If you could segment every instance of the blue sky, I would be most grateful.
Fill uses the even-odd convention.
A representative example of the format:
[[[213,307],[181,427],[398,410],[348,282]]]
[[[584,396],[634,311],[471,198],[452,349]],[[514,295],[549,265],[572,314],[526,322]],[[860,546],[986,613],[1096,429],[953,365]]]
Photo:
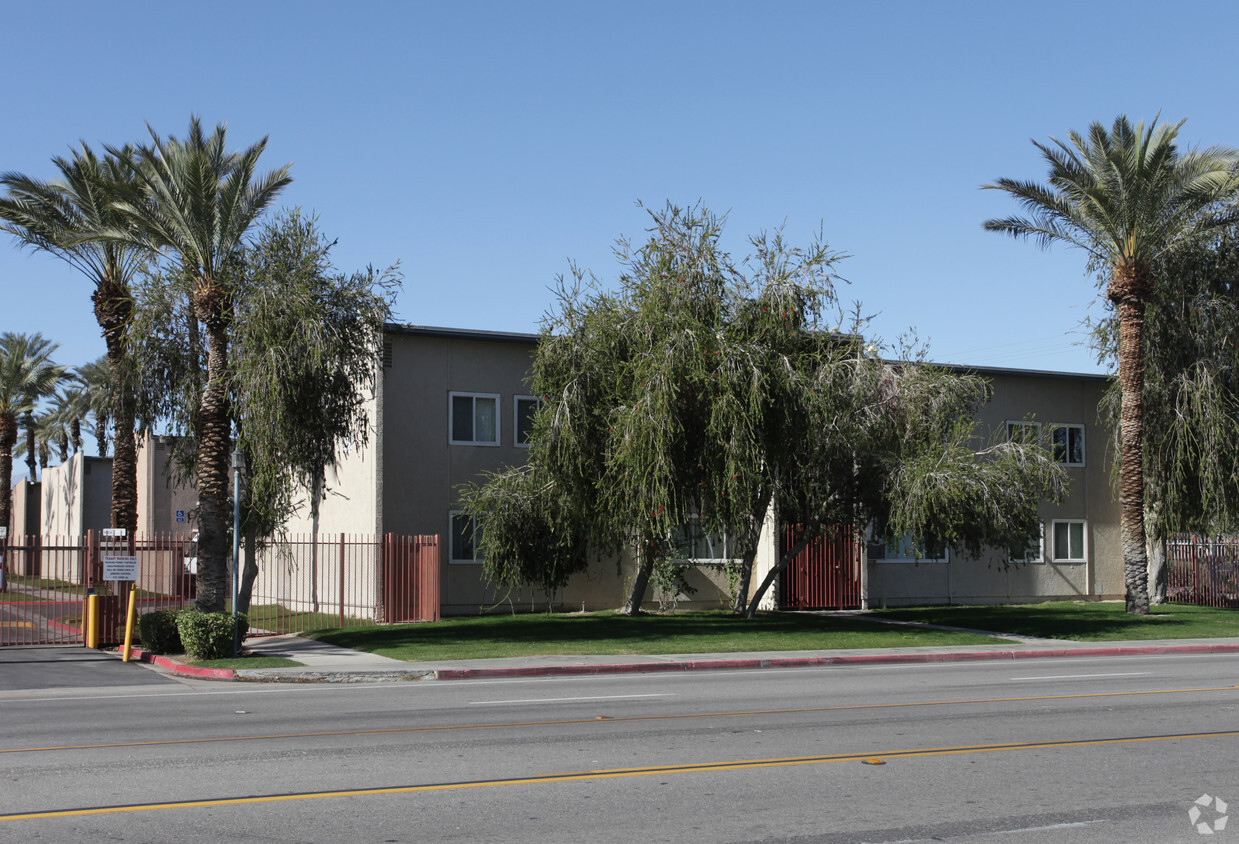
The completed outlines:
[[[281,201],[317,211],[341,270],[400,262],[406,278],[395,317],[408,323],[531,332],[552,301],[550,286],[572,259],[609,282],[617,275],[610,247],[618,235],[639,239],[647,220],[634,204],[694,203],[729,212],[728,245],[743,255],[746,234],[785,223],[788,239],[803,244],[820,228],[833,248],[853,256],[840,264],[840,298],[879,314],[872,331],[888,341],[913,326],[937,361],[1096,373],[1079,322],[1101,312],[1083,254],[1062,248],[1049,252],[980,230],[983,220],[1016,210],[1004,195],[977,187],[999,176],[1040,179],[1045,170],[1030,142],[1116,117],[1188,119],[1181,136],[1190,145],[1239,144],[1231,40],[1239,25],[1239,4],[1218,2],[888,2],[362,3],[290,2],[132,3],[9,2],[2,5],[6,34],[0,65],[7,87],[0,117],[0,169],[51,178],[50,158],[82,139],[94,145],[146,140],[146,123],[162,134],[182,135],[191,114],[226,125],[236,148],[268,135],[267,169],[291,162],[294,180]],[[61,343],[59,361],[76,366],[103,354],[85,280],[58,260],[0,245],[0,331],[40,332]]]

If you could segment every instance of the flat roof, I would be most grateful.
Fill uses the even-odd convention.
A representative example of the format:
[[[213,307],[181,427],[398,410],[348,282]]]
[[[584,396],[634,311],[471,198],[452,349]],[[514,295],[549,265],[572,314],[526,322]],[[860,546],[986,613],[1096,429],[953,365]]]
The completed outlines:
[[[538,343],[540,334],[404,324],[386,323],[385,332],[500,342],[525,343]],[[1112,375],[1003,367],[981,366],[926,362],[930,365],[958,373],[972,373],[981,375],[1052,378],[1104,382],[1112,380]]]
[[[536,343],[540,335],[529,333],[505,332],[486,330],[414,325],[408,324],[386,323],[384,330],[388,333],[397,333],[465,339],[472,339],[502,342]]]

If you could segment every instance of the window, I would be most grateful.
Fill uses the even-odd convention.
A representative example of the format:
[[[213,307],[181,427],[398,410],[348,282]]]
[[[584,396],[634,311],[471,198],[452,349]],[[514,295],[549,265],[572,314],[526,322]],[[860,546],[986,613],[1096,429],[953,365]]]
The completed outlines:
[[[1008,560],[1013,563],[1041,563],[1045,561],[1044,548],[1044,523],[1038,521],[1035,530],[1035,534],[1030,535],[1027,545],[1022,549],[1012,549]]]
[[[1006,423],[1007,441],[1029,444],[1037,444],[1040,439],[1040,423],[1024,421],[1009,421]]]
[[[450,562],[457,563],[467,563],[482,562],[482,558],[477,546],[481,538],[481,531],[474,517],[468,514],[457,511],[452,511],[450,517],[450,533],[451,539]]]
[[[674,532],[671,538],[672,549],[670,556],[673,561],[692,564],[709,563],[724,563],[733,560],[734,556],[727,536],[708,532],[704,523],[699,516],[691,516],[688,521]]]
[[[1058,562],[1084,562],[1086,558],[1086,522],[1082,520],[1062,520],[1053,522],[1053,561]]]
[[[868,544],[868,557],[876,562],[899,563],[942,563],[949,562],[949,550],[944,544],[930,537],[917,542],[911,534],[905,534],[899,537],[883,537],[877,532],[871,529],[871,538]]]
[[[455,444],[486,445],[499,445],[499,396],[494,394],[459,393],[454,392],[450,394],[450,443]]]
[[[536,397],[528,396],[516,396],[514,404],[514,421],[513,425],[514,437],[514,445],[521,447],[528,447],[532,433],[535,415],[542,405],[542,400]]]
[[[1054,459],[1060,463],[1075,466],[1083,466],[1085,461],[1084,456],[1084,426],[1073,424],[1056,424],[1051,427],[1051,442]]]

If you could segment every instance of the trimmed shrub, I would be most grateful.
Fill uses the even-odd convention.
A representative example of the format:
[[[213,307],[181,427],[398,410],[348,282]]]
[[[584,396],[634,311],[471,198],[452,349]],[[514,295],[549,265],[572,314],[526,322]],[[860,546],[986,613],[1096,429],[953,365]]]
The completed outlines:
[[[191,609],[182,611],[177,616],[177,625],[185,653],[193,660],[223,659],[232,657],[234,636],[232,614],[227,612],[205,613]],[[237,614],[238,641],[243,643],[248,631],[248,618],[243,614]]]
[[[155,654],[177,654],[183,651],[181,639],[177,624],[178,611],[171,609],[159,609],[138,616],[136,625],[139,642],[145,651]]]

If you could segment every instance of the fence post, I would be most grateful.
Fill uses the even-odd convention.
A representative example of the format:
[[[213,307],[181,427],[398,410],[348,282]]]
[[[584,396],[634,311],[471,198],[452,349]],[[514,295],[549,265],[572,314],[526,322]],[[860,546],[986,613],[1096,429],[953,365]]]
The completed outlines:
[[[340,535],[339,556],[339,626],[343,629],[345,614],[344,608],[345,592],[345,535],[342,531]]]

